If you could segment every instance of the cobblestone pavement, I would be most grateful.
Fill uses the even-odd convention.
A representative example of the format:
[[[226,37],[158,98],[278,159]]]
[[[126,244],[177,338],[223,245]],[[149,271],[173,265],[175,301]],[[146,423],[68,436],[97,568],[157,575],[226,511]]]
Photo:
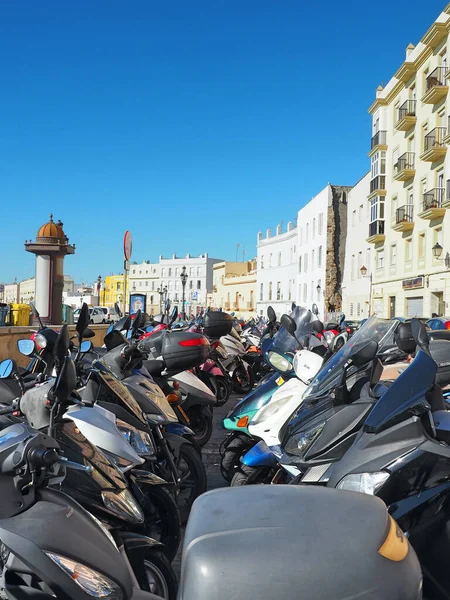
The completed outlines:
[[[202,456],[205,466],[207,474],[209,490],[227,486],[228,484],[223,478],[219,470],[220,462],[219,448],[227,432],[222,425],[223,420],[231,407],[243,397],[233,394],[225,405],[214,409],[213,433],[209,442],[202,448]],[[178,553],[172,564],[175,571],[179,578],[181,569],[181,555],[183,539],[180,544],[180,548]]]

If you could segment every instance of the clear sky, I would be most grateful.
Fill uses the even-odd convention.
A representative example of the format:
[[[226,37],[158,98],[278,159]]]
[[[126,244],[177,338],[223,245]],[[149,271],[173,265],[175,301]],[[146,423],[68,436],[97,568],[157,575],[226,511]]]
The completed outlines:
[[[154,0],[69,2],[4,0],[0,6],[0,143],[1,245],[0,282],[34,275],[34,257],[25,253],[22,242],[33,237],[50,212],[63,221],[66,233],[77,246],[76,256],[66,258],[65,271],[80,282],[122,270],[122,233],[129,228],[134,236],[133,260],[157,260],[159,255],[210,253],[214,257],[235,260],[237,242],[246,247],[246,258],[254,256],[257,232],[294,218],[299,208],[328,183],[352,185],[369,169],[370,120],[367,112],[378,84],[388,81],[404,59],[408,42],[417,43],[446,4],[439,0],[378,1],[234,0]]]

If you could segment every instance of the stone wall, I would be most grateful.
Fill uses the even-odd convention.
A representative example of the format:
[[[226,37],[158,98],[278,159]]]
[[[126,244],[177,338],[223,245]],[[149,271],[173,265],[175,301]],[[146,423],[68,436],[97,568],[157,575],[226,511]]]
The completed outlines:
[[[347,186],[337,186],[331,185],[331,198],[329,202],[327,216],[327,237],[326,260],[325,291],[325,312],[334,312],[342,310],[342,297],[341,288],[344,271],[345,251],[345,244],[347,233],[347,195],[352,188]]]
[[[17,346],[17,340],[24,338],[29,338],[32,332],[37,329],[33,327],[0,327],[0,361],[9,358],[14,359],[19,366],[25,367],[30,362],[28,358],[19,353]],[[95,346],[102,346],[108,325],[90,325],[89,328],[97,334],[94,338],[90,338]],[[70,336],[75,335],[75,326],[69,326]],[[60,326],[55,326],[55,329],[58,330]]]

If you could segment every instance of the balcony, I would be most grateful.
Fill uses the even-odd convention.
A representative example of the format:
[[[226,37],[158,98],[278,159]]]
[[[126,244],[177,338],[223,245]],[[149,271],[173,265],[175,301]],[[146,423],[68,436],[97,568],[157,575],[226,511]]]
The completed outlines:
[[[450,115],[448,118],[448,124],[446,134],[443,139],[443,143],[448,144],[450,143]]]
[[[446,195],[444,199],[442,204],[443,208],[450,209],[450,178],[448,181],[447,179]]]
[[[446,75],[448,71],[447,67],[438,67],[426,78],[426,91],[422,98],[422,102],[426,104],[436,104],[442,100],[448,94],[448,87],[446,79]]]
[[[398,110],[398,119],[395,125],[395,129],[399,131],[408,131],[415,126],[417,120],[416,113],[416,100],[408,100],[402,104]]]
[[[376,152],[380,150],[387,150],[387,131],[379,131],[371,138],[371,149],[368,156],[372,156]]]
[[[438,219],[444,216],[446,208],[442,205],[445,197],[445,188],[435,188],[423,194],[422,211],[419,215],[420,218],[428,220],[433,220]]]
[[[384,175],[380,175],[373,179],[370,183],[370,193],[367,199],[370,199],[375,196],[379,195],[380,196],[386,196],[386,178]]]
[[[397,163],[394,164],[393,169],[393,176],[396,181],[406,181],[414,177],[415,173],[415,153],[411,152],[407,152],[397,159]]]
[[[395,224],[393,226],[393,230],[400,232],[405,232],[410,231],[414,228],[413,213],[413,205],[404,205],[396,210]]]
[[[425,136],[424,141],[424,150],[420,157],[420,159],[426,162],[434,162],[440,160],[445,156],[447,149],[444,139],[446,138],[447,130],[445,127],[437,127]]]
[[[369,236],[366,242],[375,244],[379,243],[384,242],[385,238],[385,224],[384,220],[379,220],[373,222],[369,224]]]

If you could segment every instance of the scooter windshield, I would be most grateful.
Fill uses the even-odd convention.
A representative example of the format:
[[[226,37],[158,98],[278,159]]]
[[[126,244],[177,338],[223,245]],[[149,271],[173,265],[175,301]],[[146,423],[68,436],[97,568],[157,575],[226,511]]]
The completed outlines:
[[[273,337],[273,345],[271,349],[275,352],[282,353],[295,353],[300,345],[304,345],[305,337],[313,332],[312,324],[315,319],[313,312],[297,305],[290,315],[296,324],[296,336],[297,340],[291,335],[288,332],[285,328],[281,327],[277,334]]]
[[[307,389],[303,397],[306,400],[313,400],[328,393],[340,384],[345,365],[364,345],[371,340],[376,341],[380,348],[393,328],[397,326],[397,322],[390,320],[384,320],[379,318],[374,315],[367,320],[364,324],[334,356],[328,360]]]
[[[406,370],[399,376],[377,403],[369,414],[364,425],[364,431],[368,433],[375,433],[388,428],[414,414],[419,414],[426,411],[426,400],[425,395],[433,384],[438,368],[436,362],[425,352],[419,351]]]

